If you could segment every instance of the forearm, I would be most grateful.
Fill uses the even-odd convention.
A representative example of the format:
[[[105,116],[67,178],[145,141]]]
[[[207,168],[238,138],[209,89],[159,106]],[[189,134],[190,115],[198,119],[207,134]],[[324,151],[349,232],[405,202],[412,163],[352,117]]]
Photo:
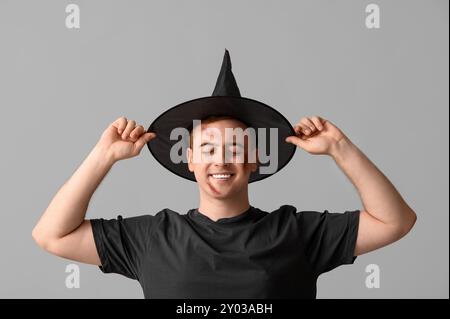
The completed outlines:
[[[387,178],[366,156],[362,151],[346,137],[333,147],[331,155],[338,166],[350,180],[357,190],[363,203],[364,208],[369,214],[385,224],[407,228],[407,225],[415,220],[415,214],[402,197],[393,185]]]
[[[38,240],[43,240],[58,239],[70,233],[78,227],[84,221],[89,202],[96,189],[111,168],[113,163],[102,149],[97,146],[95,146],[80,166],[70,178],[60,189],[54,197],[46,210],[33,230],[33,237]]]

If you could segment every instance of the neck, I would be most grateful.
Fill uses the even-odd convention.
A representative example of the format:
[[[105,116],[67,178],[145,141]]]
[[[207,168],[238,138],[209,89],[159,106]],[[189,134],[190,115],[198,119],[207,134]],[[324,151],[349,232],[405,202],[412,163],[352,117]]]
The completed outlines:
[[[233,217],[239,215],[249,209],[250,206],[248,198],[248,193],[249,192],[245,191],[234,197],[230,198],[213,198],[202,193],[200,195],[200,203],[198,208],[199,212],[209,217],[211,220],[216,221],[221,218],[228,218]]]

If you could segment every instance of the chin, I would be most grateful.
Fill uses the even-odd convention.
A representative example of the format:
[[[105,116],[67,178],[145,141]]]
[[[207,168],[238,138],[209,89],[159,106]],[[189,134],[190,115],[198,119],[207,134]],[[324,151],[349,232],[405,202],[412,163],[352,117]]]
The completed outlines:
[[[217,195],[217,194],[210,193],[211,197],[217,199],[221,200],[225,200],[229,198],[228,194]]]

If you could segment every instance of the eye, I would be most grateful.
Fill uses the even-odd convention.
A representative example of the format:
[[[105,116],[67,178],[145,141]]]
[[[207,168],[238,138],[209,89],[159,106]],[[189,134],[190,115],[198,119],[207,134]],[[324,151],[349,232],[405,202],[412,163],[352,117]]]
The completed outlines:
[[[208,154],[213,152],[214,150],[214,148],[212,147],[205,147],[202,149],[202,153],[204,154]]]

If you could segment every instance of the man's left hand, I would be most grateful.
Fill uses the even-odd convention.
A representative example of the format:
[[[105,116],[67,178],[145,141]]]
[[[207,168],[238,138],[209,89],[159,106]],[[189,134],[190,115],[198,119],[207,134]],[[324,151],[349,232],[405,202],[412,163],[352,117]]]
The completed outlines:
[[[285,139],[286,142],[296,145],[311,154],[323,154],[330,155],[340,141],[346,137],[342,131],[329,121],[318,116],[314,116],[310,117],[304,117],[293,127],[297,135],[290,136]]]

